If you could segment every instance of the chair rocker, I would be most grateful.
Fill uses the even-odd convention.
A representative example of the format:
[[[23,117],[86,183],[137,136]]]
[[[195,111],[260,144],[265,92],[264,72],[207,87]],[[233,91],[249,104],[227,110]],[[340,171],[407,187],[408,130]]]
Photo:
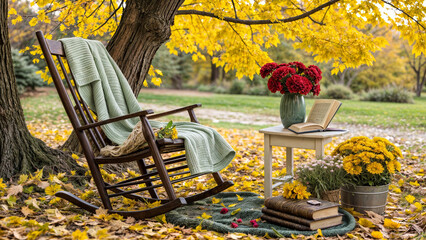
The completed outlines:
[[[73,73],[67,73],[63,59],[66,59],[64,48],[61,42],[46,39],[41,31],[37,31],[36,34],[55,86],[83,150],[92,176],[105,209],[112,213],[134,217],[138,219],[148,218],[165,213],[183,205],[211,196],[233,186],[233,181],[224,181],[219,172],[211,173],[217,186],[203,192],[185,197],[177,197],[173,184],[194,178],[206,174],[197,174],[191,175],[187,165],[175,167],[170,165],[186,161],[185,154],[168,158],[163,158],[162,154],[183,151],[185,143],[183,139],[156,139],[153,131],[148,120],[187,111],[192,122],[198,122],[193,109],[202,105],[196,104],[157,114],[150,110],[146,110],[101,121],[95,121],[87,105],[79,96],[78,89],[72,85]],[[105,157],[94,154],[107,145],[108,140],[104,138],[99,127],[102,125],[134,117],[139,117],[143,128],[143,134],[148,143],[148,147],[127,155],[116,157]],[[114,184],[106,182],[101,173],[99,164],[119,164],[133,161],[137,163],[141,175]],[[127,198],[144,202],[161,202],[160,206],[143,210],[129,211],[114,210],[110,198],[122,196]],[[68,192],[60,191],[56,195],[94,214],[99,207],[87,202]],[[164,187],[167,198],[160,198],[156,189]],[[58,68],[52,56],[56,57],[64,78],[63,82]],[[154,162],[147,164],[144,160],[151,156]],[[138,186],[129,190],[122,189],[130,186]],[[71,97],[67,92],[64,82],[70,90]],[[145,192],[145,196],[135,194]],[[143,187],[139,187],[141,183]]]

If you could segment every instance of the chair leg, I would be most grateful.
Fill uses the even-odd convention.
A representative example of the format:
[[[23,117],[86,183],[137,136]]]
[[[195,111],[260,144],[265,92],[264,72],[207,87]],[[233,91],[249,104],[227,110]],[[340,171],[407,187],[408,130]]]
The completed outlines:
[[[144,159],[139,159],[141,160],[137,160],[137,163],[141,173],[143,174],[147,174],[146,165]],[[150,189],[148,190],[152,198],[157,199],[159,198],[157,193],[155,189]],[[148,187],[153,185],[152,182],[147,182],[145,185]],[[149,177],[145,178],[143,179],[148,179]]]
[[[224,181],[222,177],[219,172],[215,172],[213,173],[212,174],[214,179],[217,184],[219,185],[224,183]]]
[[[105,183],[104,181],[98,165],[94,163],[94,161],[92,158],[91,160],[87,159],[88,164],[93,178],[96,185],[103,204],[106,209],[112,210],[112,206],[110,200],[108,196],[107,190],[105,188]]]
[[[169,177],[168,173],[164,164],[164,161],[161,155],[157,145],[155,141],[155,137],[153,132],[151,126],[146,117],[141,117],[142,128],[144,136],[147,141],[148,144],[151,151],[151,154],[153,158],[156,169],[159,175],[161,181],[164,187],[168,197],[170,201],[174,200],[177,198]]]

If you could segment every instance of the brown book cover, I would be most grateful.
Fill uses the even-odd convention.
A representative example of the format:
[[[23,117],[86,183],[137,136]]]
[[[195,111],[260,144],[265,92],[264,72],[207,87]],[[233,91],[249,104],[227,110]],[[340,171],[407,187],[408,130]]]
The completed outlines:
[[[311,220],[299,217],[285,213],[280,212],[266,208],[263,208],[262,211],[264,214],[274,218],[285,221],[288,226],[288,222],[305,226],[309,228],[309,230],[323,229],[326,228],[334,226],[339,225],[342,223],[343,214],[338,213],[338,215],[324,218],[316,220]],[[286,226],[287,225],[279,224],[280,225]],[[271,221],[275,224],[276,222]]]
[[[310,219],[315,220],[327,217],[334,216],[338,215],[338,208],[339,204],[336,203],[314,198],[300,200],[292,199],[287,199],[281,196],[271,197],[266,199],[264,204],[266,208],[289,214],[298,216],[306,219]],[[319,205],[314,205],[316,203]]]
[[[308,227],[304,225],[281,219],[269,215],[263,214],[262,213],[261,218],[262,220],[266,220],[268,222],[278,225],[283,226],[288,228],[293,229],[304,231],[308,231],[312,230]]]

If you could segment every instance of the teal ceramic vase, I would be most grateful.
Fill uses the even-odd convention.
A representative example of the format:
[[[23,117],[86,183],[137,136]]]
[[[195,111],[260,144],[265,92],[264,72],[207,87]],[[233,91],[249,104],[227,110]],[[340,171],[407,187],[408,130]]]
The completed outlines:
[[[283,95],[281,99],[280,110],[280,117],[283,125],[286,129],[293,124],[297,123],[301,123],[305,121],[306,111],[306,107],[305,103],[304,98],[302,95],[298,94],[291,94],[288,93]]]

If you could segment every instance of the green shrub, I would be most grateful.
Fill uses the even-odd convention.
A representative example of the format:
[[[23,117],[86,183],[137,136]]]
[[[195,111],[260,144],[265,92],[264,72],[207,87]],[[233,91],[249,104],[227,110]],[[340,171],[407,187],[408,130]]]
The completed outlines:
[[[321,92],[321,96],[322,98],[339,99],[351,99],[355,96],[354,95],[351,89],[345,86],[336,84],[337,85],[332,85],[330,86],[326,89]]]
[[[209,85],[199,85],[197,89],[198,91],[203,92],[212,92],[213,90],[213,86]]]
[[[24,93],[27,88],[35,90],[35,87],[39,87],[45,85],[40,76],[35,73],[39,69],[34,65],[33,65],[27,56],[21,55],[17,49],[12,49],[12,55],[14,72],[18,89],[19,94]]]
[[[234,80],[231,86],[229,91],[230,91],[231,94],[242,94],[244,91],[246,87],[246,83],[244,81]]]
[[[262,86],[250,86],[245,93],[249,95],[255,95],[264,96],[268,96],[270,92],[267,88],[268,87]]]
[[[225,94],[229,93],[229,90],[226,88],[222,86],[217,86],[213,88],[213,92],[216,93],[221,94]]]
[[[407,103],[414,103],[412,95],[412,93],[404,89],[402,89],[395,87],[387,87],[389,88],[371,90],[363,95],[361,99],[363,101],[367,101],[386,102]]]

